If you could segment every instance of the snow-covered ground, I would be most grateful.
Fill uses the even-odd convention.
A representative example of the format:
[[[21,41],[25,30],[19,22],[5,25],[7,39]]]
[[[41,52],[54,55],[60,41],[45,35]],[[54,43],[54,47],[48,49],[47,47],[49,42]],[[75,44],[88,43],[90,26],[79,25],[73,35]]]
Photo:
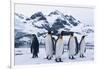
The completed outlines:
[[[54,59],[55,59],[55,56],[53,56],[52,60],[48,60],[44,58],[47,57],[45,55],[45,48],[40,48],[39,51],[39,57],[37,58],[32,58],[32,54],[30,52],[30,48],[15,48],[15,65],[26,65],[39,64],[45,64],[52,63],[56,63]],[[73,60],[68,59],[68,52],[66,49],[65,51],[63,55],[62,54],[62,58],[63,62],[72,62],[83,61],[87,61],[94,60],[94,49],[92,48],[87,48],[87,50],[85,54],[85,58],[81,58],[80,59],[79,54],[75,56],[75,59]]]

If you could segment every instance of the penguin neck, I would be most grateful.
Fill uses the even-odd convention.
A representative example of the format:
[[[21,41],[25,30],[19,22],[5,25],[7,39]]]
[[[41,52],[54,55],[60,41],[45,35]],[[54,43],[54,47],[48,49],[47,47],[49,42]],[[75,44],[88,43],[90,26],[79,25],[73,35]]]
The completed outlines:
[[[51,34],[48,34],[48,36],[51,36]]]
[[[82,40],[86,39],[84,38],[86,37],[82,38]]]
[[[63,36],[62,38],[58,38],[58,40],[63,40]]]
[[[71,38],[74,38],[74,36],[71,36]]]
[[[50,34],[48,34],[47,37],[50,38],[53,36]]]

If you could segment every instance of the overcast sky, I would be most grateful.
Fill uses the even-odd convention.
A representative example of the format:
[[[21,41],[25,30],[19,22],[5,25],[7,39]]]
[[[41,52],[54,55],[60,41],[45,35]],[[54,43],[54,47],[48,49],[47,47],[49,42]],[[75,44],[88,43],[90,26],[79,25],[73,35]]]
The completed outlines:
[[[41,12],[40,11],[45,15],[47,15],[52,11],[53,11],[57,10],[63,13],[64,14],[71,15],[82,22],[82,23],[89,24],[93,25],[94,21],[94,9],[92,8],[87,8],[73,7],[65,7],[51,6],[35,5],[21,4],[15,4],[15,12],[21,14],[22,14],[29,17],[33,14],[37,12]]]

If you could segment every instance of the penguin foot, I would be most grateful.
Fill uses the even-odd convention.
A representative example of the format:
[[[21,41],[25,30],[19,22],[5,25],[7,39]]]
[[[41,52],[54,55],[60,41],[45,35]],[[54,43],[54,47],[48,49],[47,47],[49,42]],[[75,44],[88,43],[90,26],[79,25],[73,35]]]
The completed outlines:
[[[44,59],[48,59],[48,55],[47,57]]]
[[[62,58],[59,58],[59,62],[64,62],[60,59]]]
[[[35,58],[35,56],[32,56],[32,58]]]
[[[62,62],[64,61],[60,61],[58,62]]]
[[[71,59],[71,57],[68,58]]]
[[[38,55],[36,55],[36,58],[38,58]]]
[[[73,55],[72,57],[69,57],[69,59],[75,59]]]
[[[55,59],[56,62],[63,62],[60,57],[59,60]]]
[[[34,58],[33,56],[32,58]]]
[[[84,58],[86,56],[82,55],[81,58]]]
[[[56,62],[60,62],[56,59],[55,60]]]
[[[84,58],[85,56],[84,55],[80,55],[80,58]]]
[[[47,59],[50,60],[51,60],[51,56],[50,58]]]
[[[73,59],[75,59],[73,55],[72,58]]]
[[[33,55],[32,58],[38,58],[38,55]]]

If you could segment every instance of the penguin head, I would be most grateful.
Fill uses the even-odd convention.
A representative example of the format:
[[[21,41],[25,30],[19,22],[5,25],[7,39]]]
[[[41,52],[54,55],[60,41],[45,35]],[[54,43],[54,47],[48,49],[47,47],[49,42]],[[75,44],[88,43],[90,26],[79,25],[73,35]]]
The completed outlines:
[[[53,40],[56,40],[54,39],[56,38],[52,37]]]
[[[35,34],[32,34],[33,38],[33,39],[37,38]]]
[[[59,33],[59,38],[61,38],[62,40],[63,35],[63,31],[61,31],[60,35]]]
[[[61,36],[63,36],[64,31],[61,31]]]
[[[48,34],[51,34],[51,31],[48,31]]]
[[[34,37],[36,37],[36,35],[34,34],[31,35]]]
[[[82,38],[84,39],[86,36],[87,35],[83,35]]]
[[[74,34],[74,32],[70,32],[70,35],[73,36]]]

